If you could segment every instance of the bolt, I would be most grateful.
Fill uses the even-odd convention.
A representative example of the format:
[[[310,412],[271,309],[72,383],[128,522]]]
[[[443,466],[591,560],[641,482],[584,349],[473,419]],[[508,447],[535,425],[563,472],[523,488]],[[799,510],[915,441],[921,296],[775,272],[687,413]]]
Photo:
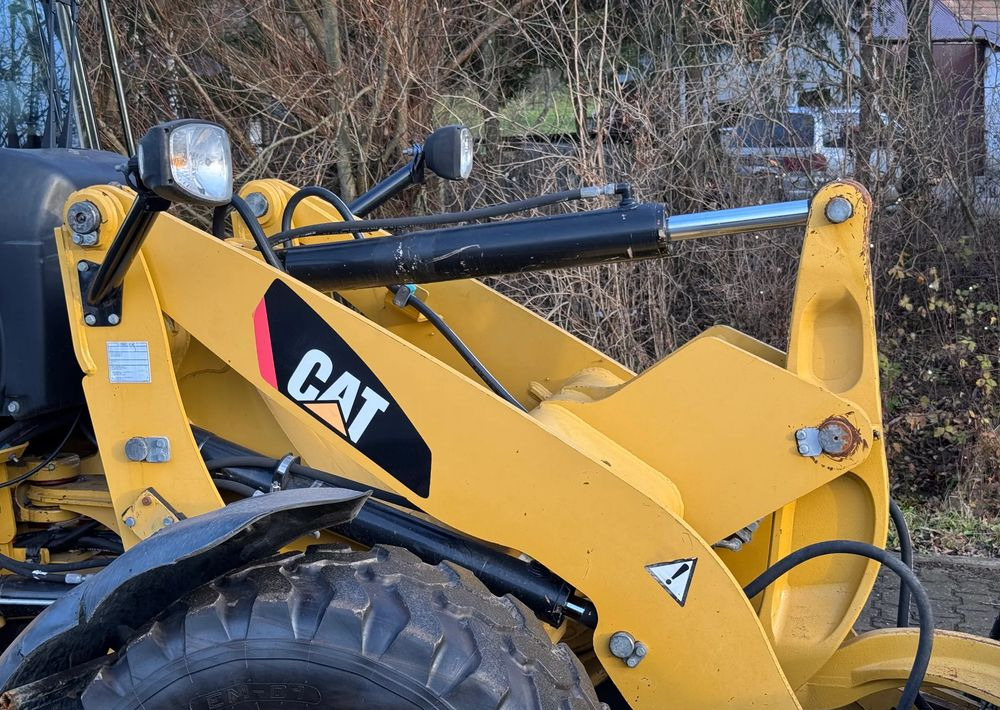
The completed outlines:
[[[113,313],[108,315],[107,320],[108,323],[113,326],[117,325],[120,321],[120,317],[116,314]]]
[[[79,272],[87,272],[89,268],[89,264],[85,261],[81,261],[77,263],[77,267]]]
[[[165,517],[163,520],[163,524],[164,526],[168,526],[172,524],[173,523],[173,519],[169,517]]]
[[[825,453],[836,456],[847,454],[852,445],[856,441],[855,434],[848,422],[838,419],[830,419],[819,428],[819,438],[822,449]]]
[[[97,317],[93,314],[86,314],[84,318],[84,322],[89,326],[94,326],[97,322]]]
[[[827,203],[825,209],[825,214],[828,220],[834,224],[839,224],[845,222],[853,216],[853,205],[844,197],[837,196],[830,199]]]
[[[20,409],[20,404],[15,400],[11,400],[6,407],[7,411],[11,414],[16,414]]]
[[[246,197],[246,201],[254,216],[260,219],[268,212],[269,206],[267,198],[261,192],[253,192]]]
[[[141,500],[141,504],[144,506],[148,506],[152,505],[152,498],[149,496],[144,496]]]
[[[798,450],[800,454],[805,455],[809,454],[809,447],[805,444],[803,443],[798,446]]]
[[[124,450],[126,457],[129,461],[138,462],[145,461],[149,453],[149,447],[145,438],[140,436],[129,438],[125,443]]]
[[[609,641],[609,651],[616,657],[622,659],[627,659],[632,656],[636,646],[635,638],[629,633],[624,631],[618,631],[612,635]]]
[[[70,206],[67,213],[67,221],[72,231],[78,234],[85,234],[96,231],[99,227],[101,222],[101,215],[99,210],[92,202],[86,201],[79,201]]]
[[[124,521],[126,526],[130,528],[134,527],[136,523],[136,521],[134,517],[129,516]]]
[[[81,242],[81,235],[77,233],[73,232],[72,239],[73,243],[79,245]]]
[[[802,430],[798,430],[795,435],[797,440],[799,441],[803,441],[807,438],[807,434],[806,432]]]

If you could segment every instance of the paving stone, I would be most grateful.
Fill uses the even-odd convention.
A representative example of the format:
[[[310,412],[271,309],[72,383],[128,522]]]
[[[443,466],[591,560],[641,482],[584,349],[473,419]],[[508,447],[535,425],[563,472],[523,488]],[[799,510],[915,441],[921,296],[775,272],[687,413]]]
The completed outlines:
[[[935,624],[937,628],[982,635],[989,633],[1000,609],[1000,560],[951,556],[916,556],[914,567],[930,597],[935,616]],[[856,625],[858,632],[895,625],[899,586],[898,578],[889,570],[882,568],[874,590]],[[914,606],[911,610],[911,623],[916,623],[916,610]]]

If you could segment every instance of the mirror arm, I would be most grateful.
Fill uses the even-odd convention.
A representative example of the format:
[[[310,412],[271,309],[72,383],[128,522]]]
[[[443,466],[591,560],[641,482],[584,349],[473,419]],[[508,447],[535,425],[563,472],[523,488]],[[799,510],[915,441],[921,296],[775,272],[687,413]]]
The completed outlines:
[[[412,185],[422,183],[425,178],[425,164],[423,152],[419,146],[415,146],[415,153],[411,161],[372,187],[349,204],[350,209],[355,217],[361,217],[369,213],[393,197]]]

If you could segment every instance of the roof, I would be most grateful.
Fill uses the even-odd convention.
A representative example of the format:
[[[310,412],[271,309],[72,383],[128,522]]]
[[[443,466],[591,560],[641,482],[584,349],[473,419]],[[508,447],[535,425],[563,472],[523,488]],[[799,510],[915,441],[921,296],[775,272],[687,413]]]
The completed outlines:
[[[873,38],[888,41],[904,41],[907,37],[907,15],[904,0],[883,0],[875,4],[873,11]],[[932,0],[931,17],[931,30],[932,42],[967,41],[974,39],[986,39],[983,37],[973,37],[973,32],[965,26],[948,6],[947,0]],[[986,0],[950,0],[951,3],[965,3],[970,4]],[[988,3],[992,5],[1000,5],[1000,1]]]
[[[975,22],[1000,22],[1000,0],[943,0],[944,3],[959,20]]]

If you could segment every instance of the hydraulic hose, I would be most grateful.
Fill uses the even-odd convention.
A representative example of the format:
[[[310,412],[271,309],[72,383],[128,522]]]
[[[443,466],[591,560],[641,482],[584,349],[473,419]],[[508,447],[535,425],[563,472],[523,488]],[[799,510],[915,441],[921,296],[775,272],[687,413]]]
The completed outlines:
[[[747,596],[751,599],[761,593],[771,584],[792,569],[811,559],[832,554],[851,554],[874,560],[888,567],[900,577],[901,583],[909,587],[919,612],[919,634],[917,648],[913,664],[897,705],[898,710],[908,710],[921,700],[919,693],[930,661],[933,645],[934,619],[929,597],[915,574],[903,561],[882,549],[859,541],[833,540],[808,545],[786,556],[767,569],[743,589]]]
[[[889,511],[900,542],[900,558],[907,567],[913,570],[913,548],[912,539],[904,515],[896,502],[890,498],[889,505]],[[907,585],[901,584],[898,598],[897,619],[896,623],[897,627],[909,627],[910,591]]]
[[[17,485],[29,479],[50,464],[59,454],[65,446],[80,421],[82,414],[82,409],[76,415],[67,431],[57,446],[39,463],[26,472],[18,475],[6,481],[0,482],[0,489],[12,487]]]
[[[471,368],[495,394],[525,412],[524,408],[490,372],[460,338],[433,309],[407,289],[406,299],[400,306],[411,305],[439,330]],[[338,194],[320,186],[308,186],[300,189],[288,200],[282,215],[282,234],[289,231],[295,208],[307,197],[317,197],[326,201],[336,209],[344,220],[354,220],[353,215],[350,209]],[[361,240],[365,238],[361,231],[352,231],[355,240]],[[389,286],[389,290],[398,295],[401,286]],[[291,246],[291,237],[283,241],[285,247]],[[580,189],[568,192],[579,193]]]
[[[233,194],[231,201],[232,207],[239,215],[250,232],[256,245],[261,252],[267,264],[284,272],[283,265],[276,255],[272,246],[249,205],[241,196]]]
[[[283,228],[281,232],[269,237],[272,243],[283,242],[300,237],[358,232],[367,232],[384,229],[389,230],[420,226],[443,225],[492,218],[575,200],[587,199],[604,195],[624,194],[629,192],[627,185],[607,185],[594,187],[583,187],[465,211],[439,214],[370,220],[355,220],[315,224],[294,229]],[[349,210],[340,210],[342,214],[349,214]]]
[[[346,478],[293,462],[288,468],[288,473],[322,483],[329,486],[364,492],[372,491],[372,496],[393,504],[411,509],[415,507],[404,497],[391,492],[366,486]],[[280,464],[280,460],[261,456],[251,456],[234,456],[206,459],[205,463],[209,473],[220,473],[224,476],[225,469],[241,469],[246,468],[259,469],[269,472],[274,472]],[[242,484],[243,481],[235,478],[229,479]],[[273,478],[273,473],[267,475]]]
[[[405,303],[411,305],[429,321],[434,327],[438,329],[472,369],[495,394],[522,411],[526,411],[525,407],[500,383],[465,344],[453,329],[448,326],[443,319],[424,302],[411,293]]]
[[[303,200],[309,197],[318,197],[332,205],[339,213],[343,220],[353,220],[354,216],[349,208],[339,195],[321,186],[313,186],[301,187],[288,201],[282,214],[281,229],[282,233],[286,232],[291,229],[291,224],[295,209]],[[355,239],[364,239],[363,233],[355,230],[352,234]],[[292,238],[283,239],[283,245],[290,248]]]

